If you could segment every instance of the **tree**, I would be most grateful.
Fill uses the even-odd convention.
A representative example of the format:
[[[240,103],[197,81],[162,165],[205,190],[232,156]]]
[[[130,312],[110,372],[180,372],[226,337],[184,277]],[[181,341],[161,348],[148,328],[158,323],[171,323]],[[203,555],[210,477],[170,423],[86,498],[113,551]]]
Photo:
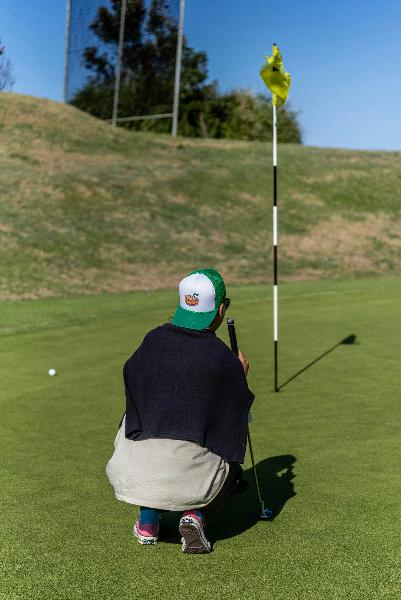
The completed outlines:
[[[153,0],[149,3],[144,0],[127,0],[124,43],[122,58],[118,116],[128,116],[171,112],[173,99],[175,62],[177,39],[177,23],[168,13],[169,0]],[[185,136],[265,140],[271,137],[272,126],[271,107],[269,99],[263,96],[256,96],[247,91],[241,90],[222,95],[218,93],[217,82],[208,82],[208,59],[205,52],[196,51],[190,47],[184,35],[182,57],[179,123],[179,133]],[[75,94],[72,104],[103,119],[111,119],[115,79],[115,60],[119,37],[121,0],[111,0],[111,7],[101,6],[90,27],[100,42],[97,46],[86,47],[83,54],[85,67],[91,73],[84,87]],[[279,110],[279,141],[301,143],[301,133],[296,114],[284,108]],[[157,132],[168,132],[172,126],[169,119],[124,122],[124,127]]]
[[[174,87],[175,60],[177,40],[177,23],[168,13],[169,0],[152,0],[147,10],[145,0],[127,0],[124,43],[121,70],[121,79],[119,99],[119,116],[126,116],[167,112],[171,112]],[[73,104],[99,117],[110,119],[113,99],[115,76],[115,59],[119,36],[121,0],[111,0],[111,9],[101,5],[91,28],[99,40],[99,45],[85,48],[83,56],[85,65],[91,74],[84,88],[78,92],[72,100]],[[193,90],[200,89],[207,78],[207,58],[204,52],[196,52],[190,48],[184,39],[182,76],[183,86],[187,81]]]
[[[265,141],[272,139],[272,111],[271,98],[262,94],[256,95],[246,90],[238,90],[230,93],[218,96],[209,103],[205,116],[205,121],[208,125],[210,137]],[[278,130],[278,141],[282,143],[301,143],[302,134],[297,118],[297,114],[285,106],[277,110]]]
[[[13,79],[11,64],[9,60],[5,55],[5,47],[1,45],[1,37],[0,40],[0,91],[11,90],[13,85],[15,82],[14,77]]]

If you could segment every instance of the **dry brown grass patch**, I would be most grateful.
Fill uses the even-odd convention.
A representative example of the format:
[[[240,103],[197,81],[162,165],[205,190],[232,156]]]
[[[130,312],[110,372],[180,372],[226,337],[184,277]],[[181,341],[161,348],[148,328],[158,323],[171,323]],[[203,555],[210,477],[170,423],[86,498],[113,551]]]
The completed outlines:
[[[221,209],[216,205],[217,206],[211,205],[200,205],[199,208],[198,213],[200,218],[201,218],[207,219],[214,218],[218,219],[221,213]]]
[[[287,197],[296,202],[302,202],[308,204],[309,206],[320,207],[324,206],[325,204],[317,195],[310,192],[304,192],[296,189],[292,189],[287,193]]]
[[[190,202],[189,198],[185,194],[179,193],[173,195],[169,193],[165,195],[166,200],[171,203],[174,204],[179,204],[184,205],[189,203]]]
[[[5,223],[4,223],[0,223],[0,232],[12,232],[16,230],[10,225]]]
[[[281,247],[284,254],[293,259],[314,260],[318,257],[324,260],[334,260],[345,273],[368,271],[386,270],[385,264],[380,262],[380,251],[375,250],[374,243],[376,242],[396,248],[401,248],[401,226],[399,218],[393,219],[388,215],[384,213],[373,214],[367,213],[362,220],[350,221],[341,216],[335,215],[311,228],[307,234],[302,236],[285,234],[281,236]],[[401,266],[401,257],[398,262]],[[393,258],[397,263],[397,257]]]
[[[245,192],[241,192],[237,194],[238,197],[245,202],[248,202],[254,204],[262,204],[266,202],[266,198],[264,196],[257,194],[250,194]]]

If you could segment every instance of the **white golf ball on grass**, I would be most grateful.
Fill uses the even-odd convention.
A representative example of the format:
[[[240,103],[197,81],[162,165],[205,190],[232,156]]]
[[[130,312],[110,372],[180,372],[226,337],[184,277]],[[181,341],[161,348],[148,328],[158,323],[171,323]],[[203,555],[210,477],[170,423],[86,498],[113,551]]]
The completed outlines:
[[[56,374],[56,370],[54,368],[50,368],[48,372],[49,376],[55,376]]]

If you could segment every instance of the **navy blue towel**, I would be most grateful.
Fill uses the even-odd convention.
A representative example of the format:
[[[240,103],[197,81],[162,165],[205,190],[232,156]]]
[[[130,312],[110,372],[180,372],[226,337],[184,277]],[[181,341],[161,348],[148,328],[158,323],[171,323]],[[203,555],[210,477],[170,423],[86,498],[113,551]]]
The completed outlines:
[[[198,331],[175,326],[167,323],[149,332],[140,346],[124,365],[124,378],[126,398],[126,438],[133,440],[142,440],[152,438],[164,438],[191,441],[199,444],[226,460],[243,463],[246,449],[248,414],[255,395],[249,390],[241,362],[214,332],[207,330]]]

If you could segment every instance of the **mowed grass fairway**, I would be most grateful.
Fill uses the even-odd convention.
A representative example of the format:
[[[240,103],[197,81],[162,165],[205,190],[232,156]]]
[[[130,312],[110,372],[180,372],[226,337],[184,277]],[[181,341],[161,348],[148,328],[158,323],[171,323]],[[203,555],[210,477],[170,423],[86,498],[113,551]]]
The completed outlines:
[[[173,291],[1,303],[1,476],[2,498],[1,600],[72,599],[122,600],[135,598],[190,599],[262,598],[276,600],[395,599],[401,598],[401,569],[399,441],[400,405],[400,316],[401,290],[397,278],[382,278],[285,284],[280,289],[280,379],[282,383],[348,335],[357,335],[357,344],[339,346],[282,388],[279,394],[272,392],[271,288],[266,286],[230,287],[230,315],[236,319],[239,342],[251,361],[250,384],[256,395],[252,436],[266,501],[276,509],[273,522],[257,522],[258,507],[252,487],[210,518],[209,532],[215,547],[212,555],[190,556],[181,554],[176,513],[164,517],[161,541],[156,547],[140,547],[130,533],[137,510],[116,500],[104,470],[112,453],[114,436],[124,407],[121,367],[149,329],[165,321],[174,309],[177,295]],[[53,366],[59,374],[52,379],[46,373]],[[245,476],[252,481],[248,455]]]

